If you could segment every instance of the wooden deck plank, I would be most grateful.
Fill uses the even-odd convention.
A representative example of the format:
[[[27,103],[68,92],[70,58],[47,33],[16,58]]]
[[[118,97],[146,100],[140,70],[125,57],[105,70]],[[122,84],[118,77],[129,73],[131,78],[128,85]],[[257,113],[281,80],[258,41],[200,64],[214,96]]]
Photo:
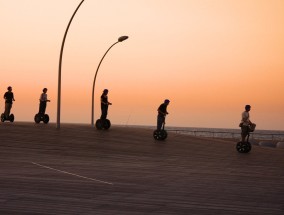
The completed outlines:
[[[63,124],[60,130],[56,129],[54,124],[14,123],[0,123],[0,214],[135,214],[218,214],[222,215],[247,214],[257,215],[262,214],[284,214],[284,149],[270,148],[255,146],[249,154],[240,154],[236,151],[234,142],[209,138],[201,138],[174,134],[170,134],[165,142],[154,141],[151,129],[114,126],[108,131],[98,131],[88,125]]]

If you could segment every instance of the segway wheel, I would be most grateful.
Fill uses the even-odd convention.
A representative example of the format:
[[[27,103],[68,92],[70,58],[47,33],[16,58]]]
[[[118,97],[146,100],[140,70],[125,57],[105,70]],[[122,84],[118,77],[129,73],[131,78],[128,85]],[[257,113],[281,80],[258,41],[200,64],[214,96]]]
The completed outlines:
[[[3,112],[1,115],[1,122],[4,122],[5,120],[5,114]]]
[[[162,140],[166,139],[168,135],[167,131],[165,130],[163,130],[162,133]]]
[[[102,123],[100,119],[99,118],[96,122],[96,127],[98,130],[102,130],[103,128],[103,127]]]
[[[236,146],[236,150],[240,153],[247,153],[251,151],[251,144],[248,142],[238,142]]]
[[[107,130],[108,129],[111,127],[111,123],[110,120],[106,119],[104,122],[103,128]]]
[[[49,115],[47,114],[45,114],[43,118],[43,121],[46,125],[49,121]]]
[[[252,147],[250,143],[248,141],[246,144],[247,146],[246,153],[250,152]]]
[[[36,124],[40,123],[41,119],[40,115],[38,114],[36,114],[34,118],[35,123],[38,123]]]
[[[14,118],[15,118],[13,114],[12,113],[9,117],[9,121],[12,122],[14,122]]]
[[[164,130],[155,130],[153,134],[154,139],[159,140],[165,140],[167,137],[167,132]]]

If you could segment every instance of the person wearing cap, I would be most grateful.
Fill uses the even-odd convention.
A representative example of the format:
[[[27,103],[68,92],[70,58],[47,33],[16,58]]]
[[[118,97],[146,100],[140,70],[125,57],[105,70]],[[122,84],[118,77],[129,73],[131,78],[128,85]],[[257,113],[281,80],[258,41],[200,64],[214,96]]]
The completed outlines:
[[[48,89],[46,87],[45,89],[44,87],[43,92],[40,96],[40,100],[39,98],[40,103],[39,110],[39,114],[40,114],[44,115],[46,110],[46,106],[47,102],[49,102],[51,101],[47,99],[47,94],[46,94]]]
[[[5,118],[8,119],[10,115],[10,111],[12,107],[13,101],[15,101],[13,91],[12,93],[12,88],[10,85],[7,89],[8,91],[4,94],[5,104],[5,110],[4,115],[5,113]]]
[[[167,106],[168,106],[170,102],[167,98],[165,101],[164,99],[164,103],[162,103],[159,107],[157,111],[158,111],[157,122],[157,130],[161,130],[163,125],[164,123],[165,125],[165,118],[167,114],[170,114],[167,111]]]
[[[101,97],[101,115],[100,119],[103,120],[105,120],[107,118],[108,110],[108,106],[113,104],[109,102],[108,99],[108,89],[104,89],[102,94]]]
[[[242,142],[245,142],[245,138],[246,138],[250,131],[250,126],[254,124],[250,121],[250,117],[249,113],[251,109],[251,106],[250,105],[246,105],[245,107],[245,111],[243,112],[242,113],[242,117],[240,125],[241,129]]]

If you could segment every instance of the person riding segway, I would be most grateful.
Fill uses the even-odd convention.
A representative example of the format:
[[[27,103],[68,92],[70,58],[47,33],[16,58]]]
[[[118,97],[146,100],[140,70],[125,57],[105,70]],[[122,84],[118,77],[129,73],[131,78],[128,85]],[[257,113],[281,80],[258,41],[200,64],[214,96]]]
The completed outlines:
[[[167,137],[167,131],[164,129],[165,125],[165,118],[167,114],[170,114],[167,111],[167,106],[168,106],[170,102],[167,98],[159,107],[157,111],[158,111],[157,122],[157,128],[154,132],[153,135],[154,139],[159,140],[165,140]]]
[[[12,88],[10,85],[7,89],[8,91],[4,94],[5,104],[5,109],[4,113],[1,114],[1,121],[3,122],[7,120],[8,121],[13,122],[14,120],[14,115],[10,113],[12,106],[14,100],[15,102],[13,91],[12,93]]]
[[[35,115],[34,120],[36,123],[40,123],[40,121],[43,121],[46,125],[49,121],[49,115],[47,114],[45,114],[47,102],[49,102],[51,101],[47,99],[47,94],[46,94],[48,89],[44,87],[43,92],[40,96],[39,102],[40,100],[39,108],[39,112]]]
[[[101,117],[96,122],[96,128],[99,130],[105,129],[105,130],[109,129],[111,125],[110,120],[107,119],[108,110],[108,106],[113,104],[108,101],[108,89],[104,89],[104,90],[101,96]]]
[[[252,148],[250,143],[249,140],[250,132],[252,132],[255,130],[256,124],[252,123],[249,118],[249,113],[251,109],[251,107],[250,105],[246,105],[245,107],[245,111],[242,114],[242,119],[240,125],[239,123],[239,127],[241,127],[241,135],[242,139],[241,141],[237,143],[236,148],[238,152],[243,153],[248,153],[251,149]]]

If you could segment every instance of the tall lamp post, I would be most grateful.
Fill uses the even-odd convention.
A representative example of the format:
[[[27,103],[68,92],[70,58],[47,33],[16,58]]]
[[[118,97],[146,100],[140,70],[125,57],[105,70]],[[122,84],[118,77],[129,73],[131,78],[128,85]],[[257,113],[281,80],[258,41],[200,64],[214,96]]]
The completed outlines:
[[[79,5],[78,5],[71,18],[69,22],[65,31],[65,32],[62,43],[61,48],[59,62],[58,79],[58,88],[57,105],[57,124],[56,126],[59,130],[60,126],[60,115],[61,97],[61,75],[62,59],[64,47],[65,41],[69,28],[74,17],[81,5],[84,1],[85,0],[82,0]]]
[[[101,59],[98,65],[94,78],[92,92],[92,111],[91,124],[94,128],[94,96],[95,84],[98,71],[103,60],[106,55],[112,47],[118,43],[123,41],[129,38],[127,37],[129,36],[122,36],[118,38],[118,41],[111,45],[107,51],[105,53]]]

